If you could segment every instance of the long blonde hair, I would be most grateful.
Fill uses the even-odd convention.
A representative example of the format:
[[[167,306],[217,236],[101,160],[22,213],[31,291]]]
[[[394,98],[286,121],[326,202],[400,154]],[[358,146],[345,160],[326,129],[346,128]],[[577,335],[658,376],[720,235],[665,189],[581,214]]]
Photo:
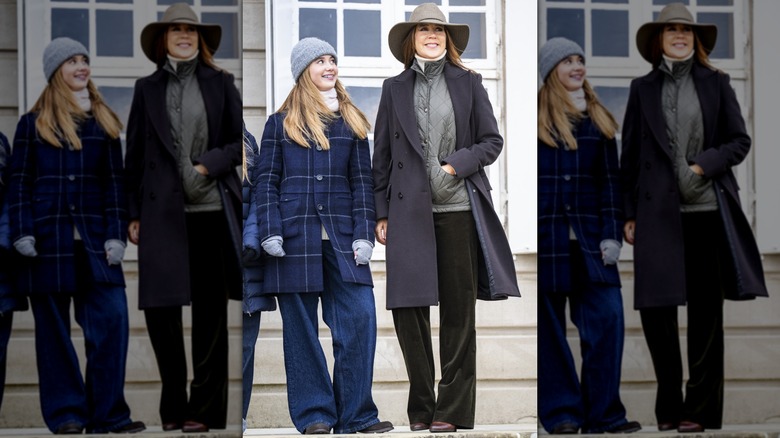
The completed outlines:
[[[52,76],[49,82],[30,111],[38,114],[36,121],[36,129],[43,140],[56,147],[63,147],[61,140],[63,140],[77,150],[82,148],[81,140],[77,132],[78,125],[90,116],[78,106],[72,91],[67,85],[61,73],[61,69],[59,67]],[[119,138],[122,128],[122,124],[118,117],[106,104],[93,82],[89,79],[87,87],[91,104],[91,112],[99,125],[111,139]]]
[[[283,124],[285,131],[289,137],[299,145],[309,148],[309,140],[320,146],[325,150],[329,150],[330,144],[325,132],[326,125],[337,117],[325,104],[319,91],[310,77],[307,67],[301,75],[278,111],[286,113]],[[365,138],[370,128],[370,124],[364,114],[355,106],[346,90],[338,79],[335,85],[341,116],[357,138]]]
[[[554,70],[548,76],[538,93],[538,138],[544,143],[552,147],[558,147],[558,141],[562,142],[571,150],[577,150],[577,143],[572,131],[574,123],[579,120],[582,116],[573,103],[561,81]],[[615,138],[618,126],[616,120],[600,102],[586,78],[583,82],[583,88],[587,105],[587,113],[601,133],[608,139]]]

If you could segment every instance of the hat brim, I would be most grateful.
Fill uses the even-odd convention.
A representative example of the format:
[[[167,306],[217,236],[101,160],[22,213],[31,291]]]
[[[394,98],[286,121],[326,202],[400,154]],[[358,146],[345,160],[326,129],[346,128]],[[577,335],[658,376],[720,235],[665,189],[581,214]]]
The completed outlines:
[[[653,63],[652,54],[652,48],[653,40],[657,35],[666,25],[679,23],[691,27],[696,33],[703,48],[708,55],[712,52],[717,40],[717,26],[713,24],[700,24],[683,21],[671,20],[667,22],[654,22],[646,23],[639,28],[636,35],[636,42],[637,48],[641,56],[647,61],[652,64]]]
[[[444,26],[448,31],[451,39],[459,54],[462,55],[466,48],[469,40],[470,30],[469,26],[465,24],[457,24],[443,23],[437,20],[424,20],[415,22],[404,22],[398,23],[392,27],[388,35],[388,44],[393,55],[396,59],[403,63],[405,62],[403,55],[403,43],[408,34],[419,24],[434,24]]]
[[[155,42],[170,25],[177,24],[187,24],[196,27],[202,36],[204,42],[213,55],[218,50],[221,40],[222,30],[220,25],[214,24],[204,24],[181,20],[183,21],[156,22],[151,23],[144,27],[141,34],[141,48],[148,59],[155,63],[159,61],[155,57]]]

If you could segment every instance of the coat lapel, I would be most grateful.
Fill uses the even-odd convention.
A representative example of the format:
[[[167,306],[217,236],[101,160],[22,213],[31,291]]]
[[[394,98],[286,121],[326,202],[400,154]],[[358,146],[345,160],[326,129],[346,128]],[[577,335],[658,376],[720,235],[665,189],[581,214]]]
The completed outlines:
[[[470,144],[464,144],[469,135],[466,135],[472,110],[473,97],[467,71],[447,63],[444,69],[444,74],[454,111],[456,130],[456,149],[461,149],[470,146]]]
[[[423,156],[422,148],[417,127],[416,116],[413,93],[416,73],[411,69],[407,69],[396,78],[391,86],[391,93],[393,97],[395,113],[401,127],[412,146],[417,153]]]
[[[656,140],[656,142],[667,155],[672,159],[672,153],[669,139],[666,132],[666,123],[663,117],[663,111],[661,98],[663,79],[663,74],[659,69],[655,69],[651,74],[646,77],[644,82],[640,85],[640,100],[648,124]]]
[[[149,114],[149,118],[158,135],[165,147],[172,155],[176,156],[173,146],[173,140],[170,125],[170,121],[166,109],[165,95],[166,95],[167,74],[163,69],[159,69],[150,77],[149,86],[144,89],[146,101],[151,103],[147,107]]]
[[[710,148],[715,137],[715,119],[719,112],[720,90],[717,84],[717,75],[715,71],[694,63],[692,73],[701,108],[703,120],[704,138],[704,149]]]
[[[207,114],[208,134],[209,138],[208,147],[210,149],[216,145],[220,130],[220,124],[224,107],[224,91],[218,80],[218,72],[214,69],[199,65],[196,71],[199,85]]]

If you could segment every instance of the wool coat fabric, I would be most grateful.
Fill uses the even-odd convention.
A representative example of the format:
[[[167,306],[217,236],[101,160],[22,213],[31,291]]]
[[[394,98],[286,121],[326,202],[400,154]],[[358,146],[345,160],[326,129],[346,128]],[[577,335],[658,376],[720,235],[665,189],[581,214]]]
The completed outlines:
[[[374,190],[378,219],[387,218],[387,309],[438,305],[438,286],[435,235],[429,181],[415,117],[413,93],[416,72],[409,68],[399,75],[384,81],[375,127],[373,164]],[[484,168],[497,159],[503,147],[493,110],[480,76],[447,63],[444,68],[444,75],[455,112],[456,151],[441,161],[456,168],[458,178],[465,178],[480,243],[478,299],[497,300],[520,295],[513,258],[502,224],[494,209],[490,192],[491,187]]]
[[[685,270],[679,191],[673,163],[673,151],[666,131],[661,101],[663,73],[655,69],[647,75],[632,81],[623,125],[621,167],[625,217],[636,222],[634,257],[635,275],[635,308],[684,305],[686,301]],[[726,299],[741,300],[767,295],[760,255],[750,225],[741,209],[737,183],[731,168],[742,162],[749,151],[751,144],[729,76],[695,63],[691,69],[702,112],[704,131],[704,150],[692,160],[704,170],[704,177],[713,181],[731,255],[731,264],[722,268],[729,283],[724,285]]]
[[[178,164],[178,153],[173,142],[169,118],[166,111],[165,93],[169,72],[159,68],[155,73],[136,82],[128,124],[126,163],[129,219],[140,220],[139,250],[139,309],[147,308],[190,305],[190,285],[188,245],[185,218],[183,186]],[[240,270],[242,194],[240,177],[237,168],[242,163],[242,101],[231,74],[201,64],[196,69],[196,74],[207,112],[208,134],[208,150],[194,162],[204,165],[208,170],[208,177],[216,179],[235,251],[235,262],[229,261],[228,266],[235,266],[235,272],[229,272],[228,278],[235,279],[228,286],[231,299],[241,299],[241,274]]]
[[[256,190],[258,173],[256,169],[259,150],[255,137],[247,131],[243,132],[249,146],[245,154],[247,174],[243,181],[242,193],[243,197],[243,217],[244,221],[243,236],[243,301],[242,306],[243,312],[250,315],[259,311],[272,311],[276,309],[276,303],[274,297],[262,296],[264,262],[266,257],[260,244],[255,194]]]
[[[327,233],[337,257],[342,281],[373,286],[369,265],[355,265],[352,242],[359,239],[374,242],[375,213],[370,155],[367,138],[357,138],[340,116],[326,127],[331,149],[327,150],[310,142],[310,147],[302,147],[291,140],[284,131],[283,122],[285,114],[275,113],[267,120],[260,146],[256,195],[259,232],[261,242],[274,235],[282,236],[285,257],[266,257],[264,288],[265,294],[319,292],[323,290],[322,225]]]
[[[6,196],[9,177],[8,167],[11,155],[10,145],[6,136],[0,131],[0,316],[15,310],[25,310],[29,307],[25,298],[17,294],[13,276],[15,255],[10,238],[10,220]]]
[[[538,255],[539,291],[544,293],[555,292],[572,292],[570,241],[570,228],[574,232],[585,262],[587,274],[592,283],[620,287],[620,279],[616,265],[605,266],[602,259],[600,247],[601,240],[610,239],[620,242],[622,238],[622,199],[619,184],[619,170],[616,140],[605,138],[589,117],[584,117],[573,127],[578,146],[576,150],[567,150],[561,141],[556,149],[538,140],[537,158],[538,166]]]
[[[38,255],[34,257],[19,257],[18,276],[19,292],[29,294],[73,293],[77,291],[74,249],[74,228],[78,232],[88,255],[90,268],[95,282],[121,286],[125,285],[121,265],[108,265],[104,243],[112,239],[125,241],[127,227],[123,176],[121,143],[119,139],[110,139],[92,116],[80,124],[78,131],[82,144],[82,150],[76,150],[63,140],[63,147],[55,147],[41,138],[34,125],[38,114],[26,113],[18,122],[10,164],[10,181],[6,199],[9,208],[11,236],[12,243],[24,236],[34,236]]]

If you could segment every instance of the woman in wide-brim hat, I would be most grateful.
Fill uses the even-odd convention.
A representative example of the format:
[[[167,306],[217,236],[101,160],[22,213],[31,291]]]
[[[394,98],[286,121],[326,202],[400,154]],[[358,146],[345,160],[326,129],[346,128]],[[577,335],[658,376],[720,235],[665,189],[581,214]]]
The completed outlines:
[[[407,412],[412,430],[429,429],[433,432],[451,432],[459,428],[473,428],[475,414],[476,370],[475,302],[477,298],[497,300],[519,295],[512,255],[500,221],[492,205],[489,183],[484,169],[498,158],[504,146],[491,105],[480,75],[465,67],[460,57],[468,44],[468,25],[448,23],[442,11],[432,2],[415,7],[408,22],[396,24],[390,31],[388,40],[392,54],[406,67],[402,73],[384,82],[375,128],[373,166],[377,215],[376,239],[387,246],[387,308],[392,310],[396,332],[403,352],[410,384]],[[436,396],[434,363],[430,321],[430,306],[440,305],[440,336],[441,378]]]
[[[137,81],[128,124],[126,161],[130,220],[128,231],[130,241],[138,245],[139,269],[139,307],[144,310],[148,331],[158,364],[162,382],[160,413],[164,430],[181,429],[187,433],[226,428],[228,363],[227,298],[242,299],[240,264],[242,199],[240,179],[235,168],[242,164],[242,103],[232,75],[214,66],[212,56],[219,44],[220,27],[200,23],[189,5],[179,3],[168,8],[161,21],[148,25],[141,34],[143,50],[158,67],[154,73]],[[187,390],[187,373],[182,324],[182,306],[191,305],[193,376],[188,397]]]
[[[721,427],[723,414],[724,356],[723,299],[745,300],[767,295],[760,255],[750,226],[741,209],[737,184],[732,168],[743,161],[752,146],[729,75],[710,66],[708,56],[715,44],[717,30],[713,25],[696,23],[684,4],[666,5],[656,21],[642,25],[637,34],[637,49],[654,66],[650,73],[632,82],[623,125],[621,162],[626,220],[623,238],[634,246],[635,306],[640,312],[644,333],[652,358],[658,383],[655,412],[659,429],[692,432]],[[678,332],[677,306],[687,305],[688,324],[687,329],[689,378],[683,394],[683,369]]]

